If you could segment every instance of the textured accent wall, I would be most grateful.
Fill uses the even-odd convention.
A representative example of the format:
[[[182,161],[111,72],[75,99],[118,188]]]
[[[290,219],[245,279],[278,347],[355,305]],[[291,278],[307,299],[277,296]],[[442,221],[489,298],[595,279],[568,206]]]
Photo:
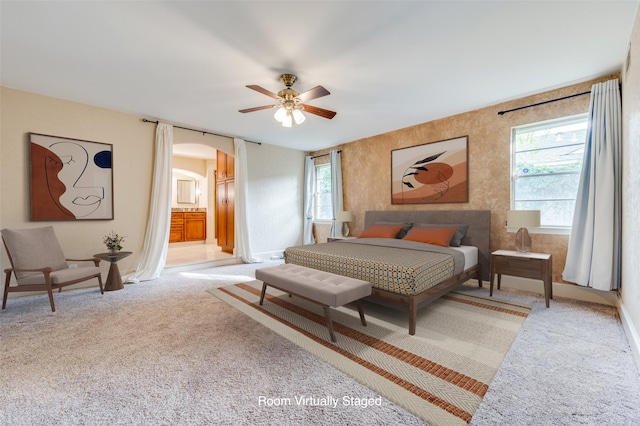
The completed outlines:
[[[371,210],[487,209],[492,211],[491,249],[514,249],[515,234],[505,231],[506,214],[510,207],[510,139],[511,127],[588,112],[590,96],[586,95],[500,115],[498,112],[588,91],[594,83],[618,77],[618,74],[557,89],[488,107],[444,118],[341,145],[335,148],[342,150],[344,206],[354,213],[354,221],[350,224],[353,236],[363,231],[364,211]],[[391,150],[449,139],[465,135],[469,137],[469,203],[398,205],[391,205]],[[533,251],[551,253],[553,257],[553,280],[560,283],[567,249],[568,235],[533,234]],[[318,155],[329,151],[324,150],[312,153]],[[318,234],[322,235],[322,227],[318,227]]]

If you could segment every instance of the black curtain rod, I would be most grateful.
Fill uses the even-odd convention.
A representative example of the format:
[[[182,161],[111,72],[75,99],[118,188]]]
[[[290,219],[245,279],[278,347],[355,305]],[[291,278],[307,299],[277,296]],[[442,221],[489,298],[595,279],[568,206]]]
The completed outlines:
[[[323,154],[311,157],[313,159],[314,159],[321,157],[328,156],[331,154],[329,153],[325,154]],[[341,150],[336,151],[339,153],[341,153]]]
[[[506,113],[537,106],[550,103],[567,99],[580,96],[586,95],[591,93],[591,91],[586,91],[588,92],[584,92],[563,97],[542,102],[537,103],[516,108],[508,110],[498,112],[498,115],[503,115]]]
[[[173,125],[173,127],[181,129],[186,130],[202,133],[203,135],[208,134],[216,136],[225,137],[231,138],[230,137],[230,136],[218,134],[210,132],[189,128]],[[142,121],[148,123],[158,124],[158,121],[154,121],[143,118]],[[246,140],[246,142],[248,142],[260,145],[263,143]]]

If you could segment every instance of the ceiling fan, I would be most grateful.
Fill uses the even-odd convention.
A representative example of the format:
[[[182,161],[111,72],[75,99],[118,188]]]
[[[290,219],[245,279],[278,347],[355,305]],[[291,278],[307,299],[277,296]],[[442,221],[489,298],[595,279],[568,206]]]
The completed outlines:
[[[294,124],[301,124],[305,119],[303,111],[329,119],[332,119],[336,114],[336,112],[306,104],[304,103],[330,94],[330,92],[321,86],[317,86],[307,91],[300,93],[290,87],[297,81],[296,75],[288,74],[284,74],[279,77],[286,88],[280,91],[276,94],[268,90],[256,85],[247,85],[246,87],[266,95],[279,101],[277,103],[268,105],[239,110],[240,113],[245,113],[273,108],[279,108],[273,117],[285,127],[290,127]]]

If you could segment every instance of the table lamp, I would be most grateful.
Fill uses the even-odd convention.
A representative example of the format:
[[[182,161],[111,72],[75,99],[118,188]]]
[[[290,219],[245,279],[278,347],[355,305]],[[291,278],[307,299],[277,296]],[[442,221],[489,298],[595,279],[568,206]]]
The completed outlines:
[[[516,251],[523,253],[528,253],[531,248],[531,239],[527,228],[540,227],[540,210],[511,210],[507,212],[507,226],[512,227],[519,228],[516,234]]]
[[[353,216],[351,211],[338,211],[336,215],[336,219],[338,222],[342,222],[342,226],[341,233],[342,236],[347,237],[349,234],[349,228],[347,223],[352,221],[353,220]],[[346,233],[345,231],[346,228]]]

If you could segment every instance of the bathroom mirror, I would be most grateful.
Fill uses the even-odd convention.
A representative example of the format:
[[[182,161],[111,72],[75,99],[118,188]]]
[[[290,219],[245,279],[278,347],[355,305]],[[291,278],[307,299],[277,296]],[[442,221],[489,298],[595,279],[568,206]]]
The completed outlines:
[[[178,179],[177,182],[177,203],[186,204],[196,204],[196,184],[195,180],[182,180]]]

